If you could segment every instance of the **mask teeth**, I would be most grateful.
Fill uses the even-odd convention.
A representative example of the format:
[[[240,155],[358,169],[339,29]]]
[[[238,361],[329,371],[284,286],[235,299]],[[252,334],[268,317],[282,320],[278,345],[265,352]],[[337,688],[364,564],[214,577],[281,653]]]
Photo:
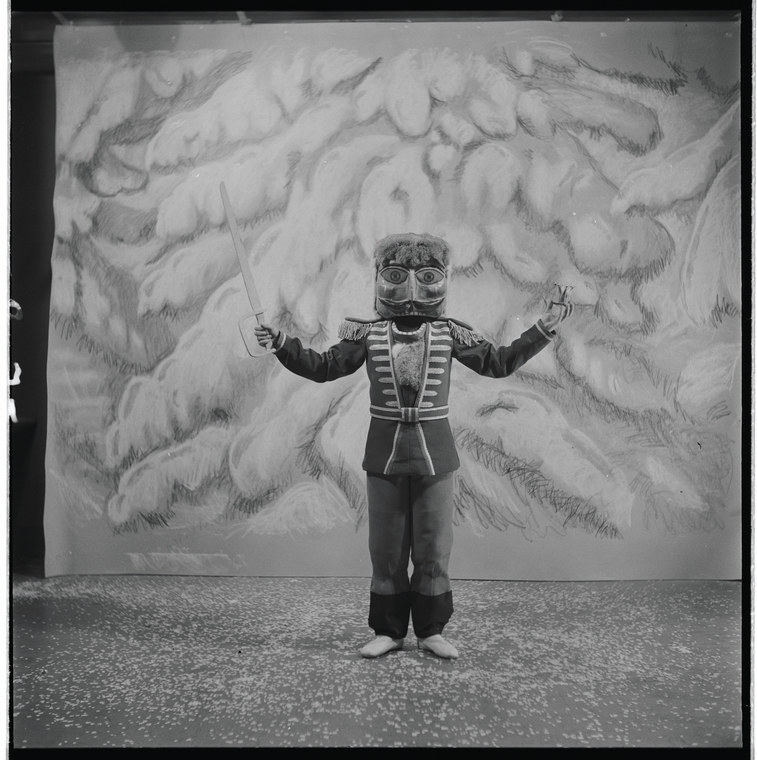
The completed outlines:
[[[405,331],[398,330],[394,324],[392,325],[392,329],[395,334],[399,334],[405,336],[417,335],[424,332],[426,328],[426,324],[424,321],[419,327],[414,330],[409,330]]]

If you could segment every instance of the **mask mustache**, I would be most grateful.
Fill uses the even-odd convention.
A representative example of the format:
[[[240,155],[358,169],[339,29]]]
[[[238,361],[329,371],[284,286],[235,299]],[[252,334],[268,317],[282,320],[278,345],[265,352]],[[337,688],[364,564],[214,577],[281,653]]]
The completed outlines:
[[[379,297],[379,301],[389,306],[398,307],[405,304],[429,306],[437,305],[445,300],[445,296],[433,299],[418,299],[420,298],[395,300]]]

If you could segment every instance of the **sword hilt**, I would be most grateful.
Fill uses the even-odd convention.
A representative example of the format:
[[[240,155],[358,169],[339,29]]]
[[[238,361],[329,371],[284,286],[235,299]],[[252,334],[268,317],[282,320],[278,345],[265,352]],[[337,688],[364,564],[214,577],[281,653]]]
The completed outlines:
[[[259,312],[254,315],[245,317],[239,321],[239,328],[246,350],[251,357],[256,358],[264,356],[273,353],[272,345],[267,347],[261,346],[258,342],[254,332],[254,327],[263,323],[264,312]]]

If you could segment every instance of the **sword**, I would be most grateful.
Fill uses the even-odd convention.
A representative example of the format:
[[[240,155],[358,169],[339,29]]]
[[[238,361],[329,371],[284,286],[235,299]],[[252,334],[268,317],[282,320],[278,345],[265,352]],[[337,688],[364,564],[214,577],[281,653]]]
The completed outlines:
[[[233,212],[228,194],[224,183],[220,183],[220,191],[227,221],[236,253],[240,266],[245,287],[256,323],[261,324],[264,318],[264,308],[261,301],[248,263],[247,256],[239,231],[236,219]],[[245,317],[239,323],[239,328],[246,348],[251,357],[257,357],[272,353],[271,349],[261,347],[250,328],[253,317]]]

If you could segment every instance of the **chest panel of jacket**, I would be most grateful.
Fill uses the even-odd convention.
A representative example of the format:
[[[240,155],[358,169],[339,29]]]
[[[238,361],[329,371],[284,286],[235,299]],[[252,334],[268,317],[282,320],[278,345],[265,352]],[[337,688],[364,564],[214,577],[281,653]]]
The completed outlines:
[[[367,337],[368,356],[366,364],[370,385],[370,409],[372,417],[408,422],[418,422],[426,420],[445,419],[448,415],[448,402],[453,341],[447,322],[428,322],[423,339],[424,343],[417,396],[414,405],[409,407],[401,406],[402,396],[392,353],[394,339],[389,322],[378,322],[372,326]]]

